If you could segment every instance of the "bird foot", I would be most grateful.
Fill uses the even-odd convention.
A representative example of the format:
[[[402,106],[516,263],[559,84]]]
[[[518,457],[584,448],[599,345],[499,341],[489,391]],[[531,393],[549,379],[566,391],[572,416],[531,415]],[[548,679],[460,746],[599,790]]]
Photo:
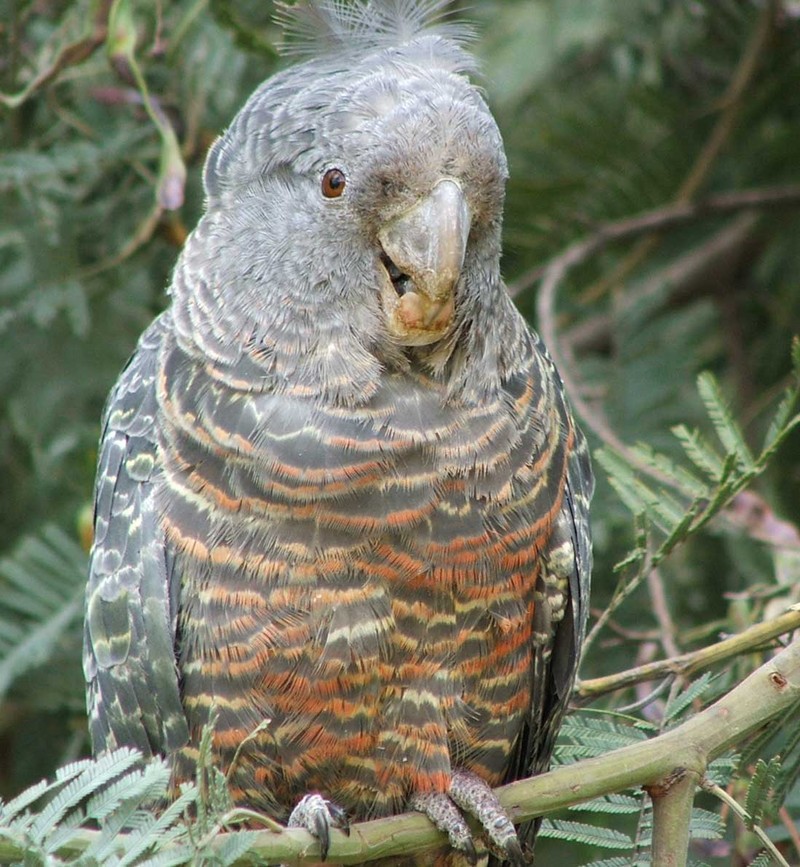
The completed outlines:
[[[345,811],[319,794],[313,793],[305,796],[299,801],[290,815],[286,827],[295,828],[303,828],[319,840],[321,860],[326,860],[330,846],[330,828],[335,827],[349,835],[349,825]]]
[[[426,814],[439,829],[447,833],[451,846],[464,854],[470,864],[477,864],[477,853],[472,834],[461,811],[475,817],[482,827],[492,853],[501,860],[510,862],[515,867],[524,867],[527,863],[513,823],[489,785],[482,779],[470,771],[458,770],[453,773],[448,793],[427,793],[414,795],[409,804],[410,808]]]

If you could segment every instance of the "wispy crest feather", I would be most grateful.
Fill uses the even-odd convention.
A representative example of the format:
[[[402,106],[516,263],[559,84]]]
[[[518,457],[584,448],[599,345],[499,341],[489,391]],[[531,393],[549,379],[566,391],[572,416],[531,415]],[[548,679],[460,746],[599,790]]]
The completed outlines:
[[[279,3],[276,19],[283,29],[285,36],[281,53],[309,58],[322,57],[334,54],[349,56],[400,45],[422,34],[436,33],[463,45],[474,37],[469,24],[449,21],[448,0],[349,0],[299,0],[293,4]]]

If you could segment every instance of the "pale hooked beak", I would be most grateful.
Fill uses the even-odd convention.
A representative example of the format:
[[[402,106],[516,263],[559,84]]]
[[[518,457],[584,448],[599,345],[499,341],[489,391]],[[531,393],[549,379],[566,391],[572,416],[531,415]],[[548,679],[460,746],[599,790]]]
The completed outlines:
[[[389,279],[380,291],[390,331],[400,342],[412,345],[431,343],[440,338],[453,318],[455,289],[461,275],[471,223],[471,216],[463,191],[457,181],[447,178],[438,182],[429,195],[380,230],[378,236],[383,252],[381,259]]]

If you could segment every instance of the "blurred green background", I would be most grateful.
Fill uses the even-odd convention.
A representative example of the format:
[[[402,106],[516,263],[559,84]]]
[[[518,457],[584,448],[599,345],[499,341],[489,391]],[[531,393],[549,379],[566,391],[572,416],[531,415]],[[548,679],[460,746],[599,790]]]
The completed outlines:
[[[87,750],[79,651],[82,593],[99,422],[105,398],[142,330],[166,304],[165,290],[180,246],[202,211],[201,168],[207,148],[255,86],[279,66],[273,2],[204,0],[117,3],[82,0],[0,0],[0,347],[0,695],[0,794],[7,796]],[[504,273],[509,283],[521,288],[517,302],[535,324],[536,286],[530,272],[600,225],[689,198],[800,184],[800,4],[786,0],[476,0],[461,5],[475,25],[484,87],[506,141],[511,172],[506,211]],[[791,336],[800,333],[800,205],[788,205],[697,220],[663,233],[632,261],[636,243],[609,246],[572,273],[559,295],[559,329],[575,353],[582,396],[626,444],[642,441],[671,455],[679,450],[669,428],[678,423],[709,428],[694,382],[699,370],[713,370],[749,440],[759,443],[767,414],[789,382]],[[769,544],[778,537],[796,542],[800,511],[800,438],[795,431],[758,484],[754,515],[735,533],[715,525],[671,557],[661,571],[678,648],[687,650],[748,625],[793,600],[800,572],[796,552]],[[584,663],[584,678],[620,670],[663,650],[648,588],[643,586],[619,611]],[[593,607],[602,611],[618,581],[612,567],[632,546],[631,515],[600,473],[593,513],[596,564]],[[731,832],[721,849],[699,853],[715,863],[747,863],[747,841]],[[175,147],[187,165],[185,201],[170,212],[157,203],[179,180]],[[758,660],[734,665],[733,676],[744,676]],[[752,527],[767,528],[768,543],[752,539]],[[800,794],[787,808],[800,817]],[[148,115],[141,82],[153,100]],[[575,846],[573,864],[589,855]],[[543,840],[541,852],[563,851]],[[632,700],[632,692],[605,704]]]

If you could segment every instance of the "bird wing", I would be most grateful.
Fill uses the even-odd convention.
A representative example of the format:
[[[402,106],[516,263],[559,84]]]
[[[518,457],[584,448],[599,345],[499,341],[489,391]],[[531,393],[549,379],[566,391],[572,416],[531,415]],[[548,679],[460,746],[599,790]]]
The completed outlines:
[[[180,698],[178,674],[175,662],[175,641],[177,602],[177,581],[155,507],[155,482],[160,471],[156,423],[156,379],[159,350],[169,319],[163,315],[146,331],[110,397],[105,411],[95,494],[95,535],[90,562],[84,640],[84,665],[91,736],[95,753],[124,744],[136,746],[146,755],[172,751],[188,741],[188,729]]]
[[[593,492],[594,482],[586,440],[572,419],[561,384],[543,345],[538,344],[546,368],[556,377],[554,394],[556,405],[552,408],[561,425],[568,444],[562,504],[543,552],[537,605],[534,616],[534,633],[537,637],[532,656],[532,685],[530,711],[510,762],[506,778],[508,782],[548,771],[556,738],[568,705],[579,663],[588,610],[592,562],[589,504]],[[520,839],[532,845],[541,820],[534,820],[519,828]]]
[[[549,767],[556,737],[569,701],[578,667],[587,618],[592,564],[591,540],[589,524],[589,503],[593,489],[593,480],[587,444],[581,432],[574,427],[574,444],[567,461],[567,473],[562,507],[553,532],[543,554],[543,574],[545,587],[560,588],[554,592],[566,592],[566,603],[562,618],[552,626],[552,639],[549,645],[537,648],[534,654],[533,692],[531,714],[539,722],[531,727],[537,734],[536,741],[530,745],[520,770],[526,775],[545,772]]]

